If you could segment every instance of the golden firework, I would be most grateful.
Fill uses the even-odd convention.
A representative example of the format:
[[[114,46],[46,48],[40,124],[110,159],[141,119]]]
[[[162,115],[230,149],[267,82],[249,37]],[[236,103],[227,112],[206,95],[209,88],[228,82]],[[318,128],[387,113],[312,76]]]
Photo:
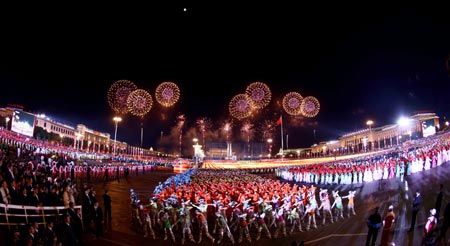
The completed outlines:
[[[312,96],[308,96],[304,98],[300,106],[302,115],[309,118],[315,117],[319,112],[320,110],[320,105],[319,100]]]
[[[153,102],[151,95],[146,91],[142,89],[137,89],[130,93],[127,100],[127,104],[129,112],[135,116],[144,117],[150,110],[152,108]]]
[[[289,92],[284,96],[282,104],[285,111],[287,113],[291,115],[296,116],[300,114],[301,112],[301,105],[303,98],[299,93],[295,92]]]
[[[179,99],[180,95],[180,90],[178,86],[175,83],[171,82],[162,82],[156,89],[155,94],[155,98],[158,103],[164,107],[170,107],[174,105]]]
[[[229,109],[230,115],[240,120],[245,118],[251,115],[252,111],[254,108],[252,100],[250,99],[248,95],[244,94],[238,94],[232,98],[229,104]]]
[[[246,93],[253,102],[254,107],[257,109],[261,109],[268,105],[271,99],[271,91],[269,87],[264,83],[260,82],[254,82],[249,85],[246,89]]]
[[[108,102],[111,108],[117,113],[123,115],[121,114],[126,114],[128,111],[127,103],[127,99],[130,93],[137,89],[137,86],[132,82],[128,80],[119,80],[115,82],[114,82],[109,89],[107,95]]]

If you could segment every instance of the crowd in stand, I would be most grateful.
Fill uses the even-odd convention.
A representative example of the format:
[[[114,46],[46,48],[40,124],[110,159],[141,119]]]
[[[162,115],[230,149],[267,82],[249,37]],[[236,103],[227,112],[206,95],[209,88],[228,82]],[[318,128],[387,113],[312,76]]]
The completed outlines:
[[[6,245],[81,245],[83,230],[92,230],[97,236],[101,236],[100,221],[104,219],[99,210],[96,191],[88,184],[95,181],[105,181],[153,171],[155,166],[171,164],[173,159],[166,158],[156,158],[146,162],[134,160],[130,158],[123,158],[114,162],[106,162],[102,163],[76,159],[79,155],[70,147],[55,145],[28,137],[0,128],[0,221],[2,232],[8,231]],[[64,207],[62,214],[56,213],[43,221],[39,207]],[[36,209],[27,209],[27,217],[13,215],[23,213],[24,209],[14,209],[14,205],[29,206]]]
[[[414,143],[373,155],[366,156],[358,158],[304,166],[293,166],[279,168],[277,171],[277,176],[284,180],[307,183],[322,184],[353,184],[377,180],[397,178],[402,178],[407,175],[436,167],[450,160],[450,142],[449,134],[414,140]]]

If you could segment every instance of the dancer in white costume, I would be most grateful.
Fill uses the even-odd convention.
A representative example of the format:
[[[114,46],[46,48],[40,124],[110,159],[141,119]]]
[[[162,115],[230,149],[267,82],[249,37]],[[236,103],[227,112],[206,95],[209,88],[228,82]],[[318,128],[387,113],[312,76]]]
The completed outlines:
[[[318,210],[323,209],[323,213],[322,211],[323,216],[322,225],[324,225],[325,224],[326,214],[328,214],[330,218],[331,223],[335,223],[333,222],[333,218],[331,210],[331,206],[328,193],[327,194],[327,189],[323,189],[321,188],[319,193],[321,204]]]
[[[307,217],[308,215],[308,223],[306,227],[306,231],[309,231],[311,225],[311,221],[313,223],[313,227],[316,228],[317,228],[315,216],[315,212],[316,208],[310,203],[309,202],[306,206],[306,209],[304,214],[302,218],[302,221],[306,215]]]

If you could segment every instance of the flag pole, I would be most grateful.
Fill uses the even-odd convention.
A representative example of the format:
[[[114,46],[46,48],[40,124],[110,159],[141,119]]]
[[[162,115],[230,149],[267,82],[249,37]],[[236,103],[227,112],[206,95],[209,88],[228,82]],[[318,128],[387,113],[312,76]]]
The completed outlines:
[[[280,116],[281,122],[281,161],[283,161],[284,156],[283,151],[284,147],[283,140],[284,136],[283,138],[283,124],[282,115]]]

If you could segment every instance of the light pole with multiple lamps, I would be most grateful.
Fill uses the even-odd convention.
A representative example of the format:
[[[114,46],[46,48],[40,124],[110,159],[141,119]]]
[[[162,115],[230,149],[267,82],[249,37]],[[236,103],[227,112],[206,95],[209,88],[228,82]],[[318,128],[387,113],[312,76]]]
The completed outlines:
[[[115,129],[114,140],[113,153],[114,157],[116,153],[116,141],[117,133],[118,123],[122,121],[122,118],[120,117],[114,117],[113,120],[115,123]]]

